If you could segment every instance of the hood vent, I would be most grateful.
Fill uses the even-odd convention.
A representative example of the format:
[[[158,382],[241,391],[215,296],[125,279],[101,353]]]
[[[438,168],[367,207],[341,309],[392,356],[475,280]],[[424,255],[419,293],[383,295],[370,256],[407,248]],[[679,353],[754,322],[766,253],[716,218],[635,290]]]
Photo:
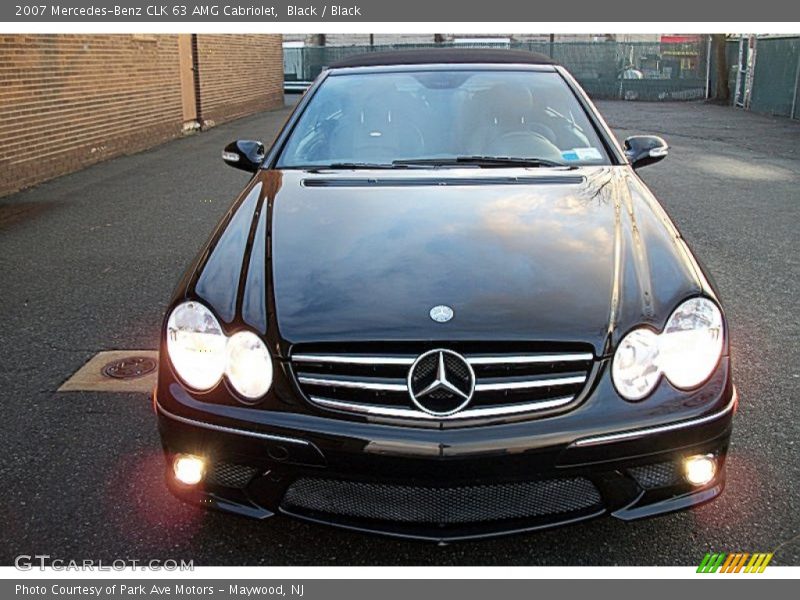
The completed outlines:
[[[581,176],[533,176],[531,177],[473,177],[467,178],[459,177],[391,178],[318,178],[304,179],[301,184],[306,187],[414,187],[437,186],[460,186],[519,185],[578,185],[584,183],[585,179]]]

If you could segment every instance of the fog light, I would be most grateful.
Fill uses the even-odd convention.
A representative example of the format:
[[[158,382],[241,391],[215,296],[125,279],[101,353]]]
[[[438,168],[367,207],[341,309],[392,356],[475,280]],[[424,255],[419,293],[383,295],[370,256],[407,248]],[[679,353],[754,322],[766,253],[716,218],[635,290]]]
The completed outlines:
[[[695,486],[702,486],[707,484],[713,480],[715,476],[717,467],[715,457],[710,454],[705,455],[697,455],[688,457],[684,461],[684,474],[686,481]]]
[[[173,460],[173,472],[177,481],[183,484],[192,486],[198,484],[203,478],[205,474],[205,460],[199,456],[184,454],[177,454]]]

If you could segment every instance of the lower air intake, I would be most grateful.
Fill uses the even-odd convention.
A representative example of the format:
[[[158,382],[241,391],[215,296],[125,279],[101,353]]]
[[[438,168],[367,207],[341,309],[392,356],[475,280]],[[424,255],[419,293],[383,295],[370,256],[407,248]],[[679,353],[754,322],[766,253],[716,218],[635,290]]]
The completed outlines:
[[[681,481],[681,475],[679,465],[674,462],[661,462],[637,467],[629,468],[628,471],[642,488],[649,489],[664,487],[675,485]]]
[[[244,488],[253,478],[257,474],[258,469],[246,465],[242,465],[226,463],[217,463],[212,466],[207,478],[208,483],[225,487],[234,488]]]
[[[441,488],[305,478],[296,481],[288,488],[282,503],[287,510],[306,511],[363,519],[409,523],[459,524],[539,517],[569,513],[600,507],[601,497],[593,484],[585,478],[571,478],[504,484]]]

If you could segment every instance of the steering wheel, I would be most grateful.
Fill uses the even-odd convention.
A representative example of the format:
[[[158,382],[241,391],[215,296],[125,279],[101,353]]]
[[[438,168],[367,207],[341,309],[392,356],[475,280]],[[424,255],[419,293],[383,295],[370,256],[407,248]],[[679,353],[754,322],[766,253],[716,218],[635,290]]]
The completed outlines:
[[[542,134],[534,132],[510,132],[500,136],[490,142],[488,150],[494,156],[534,157],[560,162],[563,160],[560,149]]]
[[[535,122],[528,125],[529,129],[534,133],[538,133],[546,138],[555,145],[557,145],[557,137],[554,130],[548,126],[542,123]]]

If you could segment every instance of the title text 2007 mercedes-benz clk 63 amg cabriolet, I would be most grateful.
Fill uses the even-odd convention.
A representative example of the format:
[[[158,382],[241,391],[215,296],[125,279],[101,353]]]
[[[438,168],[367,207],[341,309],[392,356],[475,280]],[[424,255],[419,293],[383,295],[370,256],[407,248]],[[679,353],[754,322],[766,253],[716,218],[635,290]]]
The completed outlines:
[[[253,175],[178,286],[164,320],[155,404],[167,462],[167,484],[180,498],[259,519],[279,513],[354,529],[443,541],[530,530],[609,514],[627,520],[683,509],[714,498],[723,489],[725,457],[737,398],[731,379],[726,323],[712,283],[661,206],[634,171],[667,155],[665,140],[650,136],[630,137],[621,148],[575,79],[544,56],[514,51],[438,50],[361,55],[328,68],[311,86],[270,148],[253,141],[235,141],[223,151],[224,161]]]

